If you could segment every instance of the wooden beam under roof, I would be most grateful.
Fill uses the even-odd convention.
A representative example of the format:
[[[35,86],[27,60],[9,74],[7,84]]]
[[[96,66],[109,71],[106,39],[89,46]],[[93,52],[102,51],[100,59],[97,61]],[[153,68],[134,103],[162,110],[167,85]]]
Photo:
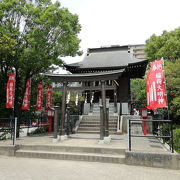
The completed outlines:
[[[46,74],[44,75],[48,77],[54,82],[89,82],[93,81],[110,80],[115,80],[119,78],[121,76],[125,69],[121,69],[121,70],[110,71],[106,72],[90,73],[76,74]]]
[[[78,91],[93,90],[97,90],[101,91],[101,86],[89,86],[75,87],[68,87],[67,85],[66,90],[69,91]],[[108,90],[112,90],[116,89],[116,86],[114,85],[110,86],[105,86],[105,89]],[[54,87],[53,90],[56,91],[63,91],[63,87]]]

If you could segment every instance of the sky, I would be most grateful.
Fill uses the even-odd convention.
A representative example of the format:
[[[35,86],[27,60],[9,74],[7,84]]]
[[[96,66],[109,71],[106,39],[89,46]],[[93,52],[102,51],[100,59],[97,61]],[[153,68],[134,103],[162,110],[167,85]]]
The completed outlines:
[[[70,12],[79,16],[79,22],[82,27],[79,37],[81,40],[80,46],[82,51],[84,52],[82,56],[74,57],[67,57],[63,59],[67,64],[77,62],[82,60],[86,53],[88,48],[94,48],[103,46],[114,45],[142,44],[144,44],[147,39],[149,39],[152,34],[160,35],[164,30],[170,31],[176,28],[180,27],[180,0],[59,0],[62,6],[68,8]],[[54,2],[56,0],[51,0]]]

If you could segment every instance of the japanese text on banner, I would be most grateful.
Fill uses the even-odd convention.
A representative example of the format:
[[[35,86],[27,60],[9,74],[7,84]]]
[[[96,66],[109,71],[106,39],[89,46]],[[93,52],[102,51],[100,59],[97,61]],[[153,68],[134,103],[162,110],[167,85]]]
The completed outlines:
[[[38,85],[38,90],[37,97],[36,106],[36,110],[41,110],[42,109],[43,99],[43,82],[39,82]]]
[[[6,108],[14,108],[14,102],[15,88],[15,75],[14,73],[10,73],[9,75],[9,79],[7,84],[6,95]]]

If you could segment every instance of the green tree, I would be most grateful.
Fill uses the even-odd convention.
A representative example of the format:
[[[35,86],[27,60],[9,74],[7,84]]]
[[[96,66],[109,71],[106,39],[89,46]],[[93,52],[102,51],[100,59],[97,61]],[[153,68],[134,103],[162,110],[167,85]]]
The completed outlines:
[[[0,97],[1,101],[0,106],[0,112],[2,112],[3,111],[3,113],[0,113],[0,116],[3,114],[5,118],[11,111],[9,109],[6,111],[4,111],[2,110],[5,108],[6,96],[5,97],[6,82],[8,81],[8,77],[7,76],[8,72],[10,72],[13,66],[12,67],[12,62],[11,60],[15,53],[15,40],[12,39],[5,35],[1,34],[0,35],[0,88]]]
[[[172,117],[177,120],[180,118],[180,59],[179,59],[174,62],[168,61],[166,61],[165,66],[166,83],[168,99],[169,103],[169,105]]]
[[[162,58],[160,57],[164,57],[165,61],[165,75],[167,87],[167,90],[168,102],[171,115],[171,118],[178,121],[178,119],[180,116],[180,28],[178,28],[174,30],[169,32],[165,31],[160,36],[152,35],[146,42],[146,47],[145,49],[147,57],[149,61],[153,61]]]
[[[13,71],[16,73],[15,106],[15,115],[20,115],[21,111],[22,97],[23,97],[26,80],[32,76],[35,80],[40,73],[44,73],[51,69],[51,65],[54,64],[60,66],[62,65],[61,57],[79,55],[83,52],[79,51],[79,41],[78,37],[81,27],[78,21],[78,16],[69,12],[67,8],[62,8],[59,2],[53,3],[49,0],[1,0],[0,3],[0,46],[1,50],[0,57],[0,76],[4,78],[1,82],[3,89],[1,93],[5,96],[5,90],[8,74]]]
[[[164,57],[164,59],[173,60],[180,58],[180,28],[178,28],[173,31],[168,32],[166,31],[163,32],[162,35],[159,36],[153,35],[146,41],[146,46],[145,50],[148,60],[153,61],[160,58]]]
[[[145,80],[143,79],[132,79],[131,82],[131,99],[133,102],[137,102],[136,105],[137,103],[136,107],[139,108],[145,107],[146,101],[146,97]]]

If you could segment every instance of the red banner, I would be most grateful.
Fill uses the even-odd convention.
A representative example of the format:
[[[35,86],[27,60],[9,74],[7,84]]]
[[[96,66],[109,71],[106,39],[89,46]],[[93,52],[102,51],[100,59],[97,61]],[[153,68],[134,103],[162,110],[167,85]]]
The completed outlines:
[[[146,79],[146,83],[147,101],[147,108],[152,109],[152,110],[155,109],[160,108],[167,107],[166,100],[166,93],[165,82],[163,68],[163,64],[162,60],[158,60],[156,61],[151,63],[151,65],[150,70],[148,74],[148,78]]]
[[[31,86],[31,79],[28,79],[26,83],[26,87],[24,96],[22,106],[22,110],[29,110],[30,100]]]
[[[6,108],[14,108],[14,102],[15,88],[15,75],[14,73],[10,73],[9,75],[9,79],[7,84],[6,95]]]
[[[46,94],[46,109],[51,106],[52,106],[52,86],[48,86]]]
[[[36,110],[41,110],[42,109],[43,99],[43,82],[39,82],[38,85],[38,90],[37,97],[36,106]]]

